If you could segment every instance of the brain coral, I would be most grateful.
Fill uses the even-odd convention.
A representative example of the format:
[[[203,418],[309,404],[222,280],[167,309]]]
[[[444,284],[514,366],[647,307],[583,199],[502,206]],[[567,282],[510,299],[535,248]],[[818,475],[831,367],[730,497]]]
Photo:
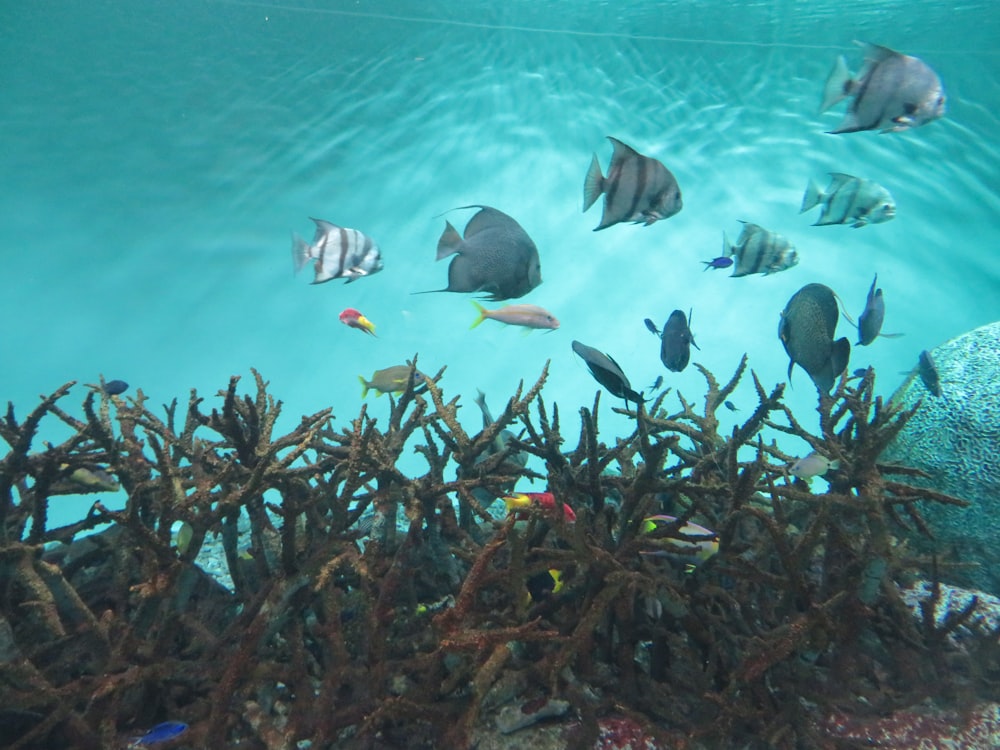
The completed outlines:
[[[929,503],[922,509],[939,542],[935,547],[945,558],[977,563],[979,567],[943,573],[942,578],[1000,595],[1000,321],[970,331],[930,351],[940,378],[940,396],[933,396],[915,370],[892,397],[893,402],[909,408],[922,398],[922,406],[893,443],[886,449],[880,460],[887,463],[898,463],[921,469],[930,475],[929,479],[909,480],[961,498],[973,503],[967,509]]]

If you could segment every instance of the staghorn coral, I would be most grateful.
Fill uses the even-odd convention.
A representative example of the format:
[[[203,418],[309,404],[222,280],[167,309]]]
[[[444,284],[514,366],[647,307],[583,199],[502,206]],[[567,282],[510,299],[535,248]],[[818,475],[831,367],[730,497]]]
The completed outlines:
[[[306,417],[288,434],[275,434],[281,407],[254,371],[255,394],[241,396],[234,376],[210,413],[193,390],[182,414],[175,400],[157,417],[141,392],[129,401],[92,387],[77,418],[60,407],[74,384],[61,387],[19,422],[10,404],[0,430],[10,450],[0,463],[0,673],[4,708],[0,720],[13,747],[109,747],[162,719],[182,719],[192,727],[177,746],[286,748],[307,740],[315,747],[465,747],[505,704],[530,715],[544,705],[568,705],[580,720],[566,725],[565,742],[574,748],[605,742],[611,716],[649,747],[849,747],[855,736],[830,731],[830,718],[847,712],[858,727],[872,714],[906,709],[926,699],[968,701],[993,682],[995,650],[948,637],[972,616],[976,603],[938,624],[933,597],[916,622],[895,583],[930,563],[911,554],[895,535],[910,525],[925,531],[920,505],[962,501],[895,480],[909,470],[877,462],[882,450],[912,415],[874,397],[874,372],[819,399],[820,435],[808,433],[782,403],[782,385],[769,391],[752,375],[759,406],[726,436],[714,414],[746,373],[746,357],[724,386],[700,366],[708,388],[700,409],[679,396],[680,411],[667,414],[664,395],[634,412],[634,432],[606,445],[598,430],[599,398],[581,411],[577,446],[565,451],[558,406],[541,398],[548,368],[527,392],[520,388],[493,424],[473,436],[460,425],[458,398],[446,399],[438,373],[418,395],[410,382],[382,424],[366,411],[337,431],[329,409]],[[111,474],[128,496],[121,512],[97,502],[82,522],[54,529],[47,526],[48,505],[78,468]],[[537,476],[577,513],[575,524],[534,513],[497,522],[473,493]],[[840,462],[823,493],[787,476],[788,457],[764,434],[790,432]],[[644,554],[693,519],[719,532],[719,553],[690,573],[681,561]],[[210,535],[221,539],[234,589],[220,587],[192,562]],[[58,419],[72,432],[63,443],[31,451],[42,419]],[[422,476],[405,476],[397,467],[405,450],[417,451],[428,463]],[[529,594],[529,583],[554,569],[562,576],[560,590]],[[651,536],[642,532],[642,519],[664,512],[679,520]],[[170,527],[179,520],[191,526],[191,544],[178,550]],[[107,523],[111,528],[57,551],[44,549]],[[520,438],[491,454],[501,430],[519,427]],[[522,468],[507,459],[517,451],[532,455],[542,471]],[[249,520],[250,550],[240,550],[239,518]],[[983,662],[975,671],[967,663],[974,651]]]

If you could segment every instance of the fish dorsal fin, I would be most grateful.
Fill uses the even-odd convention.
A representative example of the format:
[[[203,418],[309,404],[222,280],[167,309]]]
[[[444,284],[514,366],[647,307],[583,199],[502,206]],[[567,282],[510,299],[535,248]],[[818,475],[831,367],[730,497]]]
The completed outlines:
[[[446,227],[438,243],[436,259],[440,260],[454,253],[459,252],[462,244],[462,238],[454,227],[450,222],[446,221]]]
[[[845,184],[857,179],[856,177],[844,173],[832,172],[829,175],[832,181],[831,185],[828,192],[832,193]]]
[[[631,385],[620,366],[608,353],[604,353],[608,360],[616,367],[618,371],[616,374],[620,376],[622,380],[624,385],[627,389],[631,389]]]
[[[311,217],[310,218],[316,225],[316,232],[313,245],[322,237],[332,232],[339,231],[340,227],[328,221]]]
[[[464,238],[468,239],[472,236],[487,229],[499,227],[509,227],[512,223],[516,224],[512,218],[504,213],[492,207],[471,205],[462,207],[463,208],[470,208],[477,207],[481,209],[468,221],[464,233]]]
[[[613,146],[613,153],[611,163],[611,168],[620,163],[632,159],[639,159],[643,156],[626,144],[611,136],[606,136],[610,140]]]
[[[862,48],[866,62],[875,64],[891,57],[903,57],[902,54],[890,48],[865,42],[857,41],[855,43]]]

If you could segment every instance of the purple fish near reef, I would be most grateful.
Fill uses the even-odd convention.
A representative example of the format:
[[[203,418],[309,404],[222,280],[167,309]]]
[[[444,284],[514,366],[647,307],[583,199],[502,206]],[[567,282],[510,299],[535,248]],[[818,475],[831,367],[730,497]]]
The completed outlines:
[[[642,155],[616,138],[608,136],[613,146],[613,154],[607,177],[602,175],[597,155],[593,155],[592,161],[585,178],[583,211],[586,212],[602,193],[606,196],[600,225],[593,230],[598,231],[623,222],[642,223],[647,226],[659,220],[675,216],[682,208],[681,191],[673,174],[658,160]]]
[[[184,723],[176,721],[168,721],[156,725],[143,735],[131,741],[128,746],[130,748],[137,748],[150,747],[160,743],[174,739],[183,733],[188,730],[188,725]]]
[[[712,269],[718,269],[727,268],[733,265],[734,259],[730,256],[720,256],[708,261],[701,261],[705,266],[705,271]]]
[[[857,78],[852,77],[843,55],[839,57],[825,85],[823,102],[819,111],[823,112],[845,98],[852,97],[846,116],[837,129],[829,132],[836,134],[878,129],[884,132],[896,132],[919,126],[943,116],[945,112],[945,96],[941,82],[936,73],[921,60],[881,46],[859,43],[865,49],[865,67]]]

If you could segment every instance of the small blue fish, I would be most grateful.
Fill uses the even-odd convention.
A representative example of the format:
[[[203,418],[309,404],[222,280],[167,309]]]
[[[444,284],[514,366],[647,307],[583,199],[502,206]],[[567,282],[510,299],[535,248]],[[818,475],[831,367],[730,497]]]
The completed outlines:
[[[119,395],[125,392],[129,388],[129,384],[122,380],[116,379],[104,383],[103,388],[104,392],[110,395]]]
[[[147,747],[173,739],[188,730],[188,725],[184,723],[176,721],[167,721],[159,724],[150,729],[147,733],[131,741],[128,748],[134,748]]]
[[[734,259],[730,256],[720,256],[708,261],[701,261],[705,266],[705,272],[710,268],[715,269],[727,268],[733,265]]]
[[[724,402],[724,406],[731,411],[735,412],[739,410],[731,400],[727,400]]]

